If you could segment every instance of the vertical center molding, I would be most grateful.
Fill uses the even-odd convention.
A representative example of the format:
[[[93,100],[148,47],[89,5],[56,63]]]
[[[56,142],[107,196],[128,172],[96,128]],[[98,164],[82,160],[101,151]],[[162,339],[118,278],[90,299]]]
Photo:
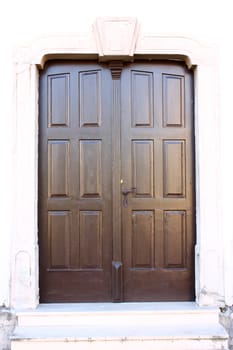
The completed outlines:
[[[120,107],[120,79],[123,66],[123,63],[119,61],[114,61],[109,63],[109,68],[111,71],[113,83],[113,108],[112,131],[112,142],[113,146],[112,157],[112,179],[113,183],[112,190],[113,205],[112,203],[113,215],[113,250],[112,273],[112,297],[113,301],[118,302],[122,300],[123,285],[122,280],[123,276],[122,251],[121,222],[121,186],[120,184],[121,168],[120,156],[121,152],[121,140]]]

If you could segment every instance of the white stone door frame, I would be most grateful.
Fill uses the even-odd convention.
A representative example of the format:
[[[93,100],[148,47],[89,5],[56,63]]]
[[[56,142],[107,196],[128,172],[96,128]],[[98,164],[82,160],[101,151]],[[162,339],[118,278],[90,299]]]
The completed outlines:
[[[218,65],[217,56],[213,48],[209,48],[190,38],[180,36],[168,35],[147,34],[141,33],[137,20],[133,18],[98,18],[95,23],[92,32],[82,35],[49,36],[35,40],[26,47],[15,49],[15,135],[14,170],[16,174],[14,188],[14,200],[11,279],[11,307],[18,308],[35,308],[39,302],[38,232],[37,208],[38,154],[38,125],[39,69],[43,69],[44,62],[51,58],[80,59],[91,58],[105,61],[110,59],[130,61],[135,58],[154,58],[181,59],[185,61],[188,67],[194,69],[195,124],[196,192],[196,235],[195,260],[195,277],[196,301],[201,305],[218,305],[224,301],[224,290],[223,252],[220,231],[219,182],[219,149],[220,145],[219,128],[218,95]]]

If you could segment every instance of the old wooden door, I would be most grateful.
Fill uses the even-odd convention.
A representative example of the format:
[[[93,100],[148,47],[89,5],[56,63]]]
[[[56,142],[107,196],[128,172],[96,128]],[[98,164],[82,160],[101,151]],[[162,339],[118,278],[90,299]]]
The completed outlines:
[[[172,63],[158,64],[134,64],[124,68],[121,79],[122,103],[121,139],[122,187],[133,191],[128,194],[128,203],[122,210],[124,273],[124,300],[148,301],[161,300],[192,300],[194,295],[193,276],[194,231],[193,226],[193,180],[192,95],[192,75],[182,66]]]
[[[108,65],[76,62],[70,63],[54,62],[47,65],[40,77],[39,210],[40,283],[41,302],[117,301],[193,300],[193,250],[194,246],[193,201],[192,76],[183,65],[175,63],[142,63],[125,65],[121,75],[110,70]]]

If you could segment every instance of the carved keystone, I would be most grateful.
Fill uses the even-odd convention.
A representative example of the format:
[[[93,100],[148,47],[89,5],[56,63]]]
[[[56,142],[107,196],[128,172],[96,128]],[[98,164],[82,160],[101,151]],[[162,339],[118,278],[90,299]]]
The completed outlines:
[[[123,63],[120,61],[112,61],[109,63],[109,67],[111,71],[113,81],[114,80],[118,80],[120,79],[123,66]]]
[[[117,56],[128,60],[132,58],[134,54],[136,43],[138,37],[139,29],[139,25],[136,18],[124,17],[125,18],[119,17],[120,18],[112,17],[102,18],[97,18],[97,19],[94,25],[94,33],[96,38],[96,42],[100,60],[108,60]]]

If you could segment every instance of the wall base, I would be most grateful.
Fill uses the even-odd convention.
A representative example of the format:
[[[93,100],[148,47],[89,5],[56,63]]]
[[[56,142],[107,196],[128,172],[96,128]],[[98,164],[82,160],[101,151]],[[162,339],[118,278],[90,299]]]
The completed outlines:
[[[0,309],[0,350],[9,350],[10,348],[10,336],[12,333],[16,325],[16,315],[10,311],[10,310],[3,307],[1,308]]]
[[[229,347],[229,350],[233,350],[233,306],[226,306],[222,308],[221,307],[220,318],[219,316],[220,322],[224,327],[229,335],[229,339],[228,343]]]

